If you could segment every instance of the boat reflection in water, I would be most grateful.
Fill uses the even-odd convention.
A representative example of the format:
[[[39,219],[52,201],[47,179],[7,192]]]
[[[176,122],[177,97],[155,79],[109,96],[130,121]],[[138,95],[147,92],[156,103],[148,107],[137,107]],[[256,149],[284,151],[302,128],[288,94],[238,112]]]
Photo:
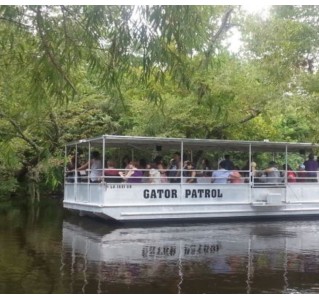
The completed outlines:
[[[72,219],[63,222],[63,241],[62,274],[70,276],[70,293],[80,289],[85,293],[315,293],[319,292],[319,221],[296,221],[243,223],[239,222],[187,224],[138,227],[113,227],[97,221],[88,219]]]

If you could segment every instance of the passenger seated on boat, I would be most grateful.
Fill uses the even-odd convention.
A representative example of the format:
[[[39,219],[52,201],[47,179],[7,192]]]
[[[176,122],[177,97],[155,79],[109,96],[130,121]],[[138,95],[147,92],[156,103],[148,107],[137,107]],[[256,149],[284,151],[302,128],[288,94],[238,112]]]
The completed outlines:
[[[224,157],[225,169],[228,170],[232,170],[234,169],[234,165],[233,161],[231,161],[229,153],[228,155],[227,153]]]
[[[90,160],[83,165],[78,168],[78,171],[85,170],[89,169],[89,178],[90,182],[94,183],[95,182],[101,182],[102,170],[102,162],[100,157],[100,153],[97,151],[92,151],[91,154]]]
[[[172,158],[170,162],[168,176],[169,182],[174,183],[180,183],[181,181],[181,177],[180,179],[181,173],[180,174],[181,164],[181,156],[179,152],[175,152],[174,155],[173,160]]]
[[[195,168],[192,162],[190,161],[185,161],[184,166],[184,168],[183,175],[186,183],[197,183],[196,174]]]
[[[125,155],[122,160],[121,167],[123,169],[129,168],[128,167],[128,165],[130,161],[130,159],[128,155]]]
[[[166,183],[168,182],[167,175],[167,170],[165,166],[165,162],[164,164],[163,159],[161,156],[156,156],[154,160],[155,167],[160,173],[160,179],[161,183]]]
[[[175,181],[176,174],[177,172],[177,168],[176,161],[172,158],[169,163],[168,168],[168,173],[167,171],[168,177],[169,182],[174,183]]]
[[[124,172],[119,172],[119,175],[128,183],[141,183],[143,178],[143,172],[137,168],[138,166],[137,162],[135,161],[130,161],[128,165],[128,171],[125,175]]]
[[[230,171],[225,169],[226,163],[225,165],[225,160],[224,160],[219,163],[219,169],[217,170],[212,173],[212,183],[220,183],[224,184],[228,182],[229,177],[230,173]]]
[[[229,182],[232,183],[242,183],[243,181],[243,179],[239,171],[239,167],[238,166],[234,166],[234,170],[231,171],[229,175]]]
[[[156,164],[155,163],[151,163],[153,164],[150,164],[149,177],[149,181],[147,182],[152,183],[161,183],[161,175],[159,170],[158,169]]]
[[[76,177],[80,176],[79,172],[77,172],[77,176],[75,176],[76,174],[75,170],[79,165],[77,162],[77,167],[75,163],[76,160],[75,155],[72,155],[72,156],[69,163],[67,164],[66,169],[66,181],[70,183],[74,183],[76,178]]]
[[[274,161],[270,161],[268,165],[268,168],[265,169],[264,172],[266,176],[264,182],[266,183],[270,183],[275,184],[282,183],[283,179],[280,174],[280,173],[277,167],[277,163]]]
[[[297,181],[297,177],[295,172],[294,172],[290,166],[290,165],[283,164],[283,166],[282,167],[284,171],[287,169],[287,175],[286,173],[287,181],[287,182],[292,183],[296,182]]]
[[[251,177],[250,180],[254,182],[260,182],[260,178],[259,178],[262,174],[261,175],[259,171],[258,173],[256,169],[257,165],[256,162],[252,161],[251,164],[248,160],[246,164],[244,167],[243,167],[240,173],[242,177],[243,179],[244,177],[244,182],[248,183],[249,181],[249,177]],[[249,166],[251,167],[249,171]]]
[[[204,158],[201,162],[198,167],[199,171],[197,173],[197,182],[200,183],[210,183],[211,181],[212,174],[211,167],[209,160]]]
[[[304,161],[305,169],[307,172],[307,180],[305,181],[311,182],[315,182],[319,181],[317,179],[318,163],[315,159],[314,161],[314,154],[312,153],[311,152],[308,156],[308,160]]]
[[[139,166],[138,166],[141,171],[142,171],[143,175],[142,182],[144,183],[148,183],[149,181],[149,172],[151,168],[150,164],[149,164],[145,158],[141,158],[139,161]]]
[[[257,171],[257,166],[256,162],[252,161],[251,164],[251,171],[250,173],[251,177],[251,181],[252,181],[256,183],[260,182],[260,177],[262,174],[262,172],[261,171]]]
[[[104,177],[105,175],[104,181],[110,183],[118,183],[123,181],[124,180],[120,177],[119,172],[115,167],[115,162],[111,160],[108,160],[107,163],[107,167],[104,171]]]
[[[305,166],[304,164],[300,164],[298,168],[297,175],[297,182],[305,182],[305,178],[307,175],[306,171],[305,170]]]

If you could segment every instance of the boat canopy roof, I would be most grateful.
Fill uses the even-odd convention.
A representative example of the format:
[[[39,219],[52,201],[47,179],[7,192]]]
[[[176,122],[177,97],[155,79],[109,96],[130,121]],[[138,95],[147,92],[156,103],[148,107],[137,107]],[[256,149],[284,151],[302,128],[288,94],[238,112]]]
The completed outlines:
[[[94,146],[102,145],[104,139],[106,147],[140,147],[153,149],[157,146],[159,146],[163,149],[179,149],[182,142],[185,149],[199,150],[202,149],[218,150],[237,151],[248,151],[250,146],[251,146],[252,151],[257,152],[301,152],[299,151],[308,152],[312,151],[316,148],[319,148],[319,144],[309,143],[278,142],[271,142],[267,140],[261,141],[224,140],[212,139],[179,138],[157,137],[131,136],[109,135],[103,135],[103,136],[75,141],[67,144],[69,146],[87,147],[88,143]]]
[[[131,136],[103,135],[103,136],[75,141],[67,144],[68,147],[76,145],[80,147],[85,146],[89,143],[93,146],[102,145],[104,139],[106,147],[140,147],[153,149],[157,146],[159,146],[163,149],[179,149],[182,142],[185,149],[200,150],[207,149],[211,150],[232,151],[249,151],[250,146],[253,152],[310,152],[319,147],[319,144],[309,143],[285,142],[272,142],[267,140],[261,141],[224,140],[216,139],[177,138],[157,137]]]

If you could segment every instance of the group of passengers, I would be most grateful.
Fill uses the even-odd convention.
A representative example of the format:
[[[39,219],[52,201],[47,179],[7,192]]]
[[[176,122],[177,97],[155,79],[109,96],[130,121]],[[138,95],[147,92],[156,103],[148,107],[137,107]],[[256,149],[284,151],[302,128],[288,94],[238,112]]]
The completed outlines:
[[[289,164],[282,164],[282,171],[279,170],[276,161],[270,161],[267,168],[262,172],[257,172],[255,169],[252,173],[254,174],[254,182],[269,183],[276,184],[285,182],[285,177],[287,178],[287,182],[291,183],[300,182],[318,182],[317,178],[318,174],[319,165],[317,160],[315,160],[313,153],[310,153],[307,160],[303,163],[299,164],[296,171],[293,170]]]
[[[175,152],[168,165],[166,164],[161,156],[156,156],[154,160],[149,163],[143,158],[138,162],[124,156],[122,169],[118,169],[113,160],[107,160],[106,164],[106,168],[103,169],[101,156],[98,151],[92,151],[90,160],[82,165],[75,167],[74,157],[71,162],[67,167],[69,174],[75,174],[75,168],[79,177],[84,172],[89,169],[88,177],[91,182],[101,182],[103,177],[105,182],[150,183],[180,183],[182,179],[186,183],[238,183],[249,182],[249,175],[254,182],[276,184],[285,182],[285,174],[279,170],[276,161],[270,161],[268,167],[262,171],[256,171],[256,162],[251,162],[249,172],[249,161],[242,171],[234,164],[229,155],[225,155],[224,160],[220,161],[218,169],[213,171],[209,161],[203,158],[197,169],[192,161],[186,160],[182,163],[180,152]],[[314,159],[312,152],[304,163],[299,165],[297,172],[293,171],[289,165],[283,164],[282,169],[286,172],[287,182],[301,182],[306,181],[317,182],[318,161]],[[72,178],[68,182],[75,182]]]

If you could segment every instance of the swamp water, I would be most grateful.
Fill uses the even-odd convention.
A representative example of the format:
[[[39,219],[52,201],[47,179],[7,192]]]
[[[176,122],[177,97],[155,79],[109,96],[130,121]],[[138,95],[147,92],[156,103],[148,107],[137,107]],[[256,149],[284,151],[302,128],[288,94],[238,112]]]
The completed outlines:
[[[46,200],[37,208],[10,206],[0,208],[0,294],[30,294],[39,293],[77,294],[81,293],[90,294],[104,293],[123,294],[182,293],[186,294],[203,293],[209,294],[284,293],[319,293],[319,219],[282,221],[226,222],[173,223],[121,225],[74,215],[63,210],[61,200]]]

